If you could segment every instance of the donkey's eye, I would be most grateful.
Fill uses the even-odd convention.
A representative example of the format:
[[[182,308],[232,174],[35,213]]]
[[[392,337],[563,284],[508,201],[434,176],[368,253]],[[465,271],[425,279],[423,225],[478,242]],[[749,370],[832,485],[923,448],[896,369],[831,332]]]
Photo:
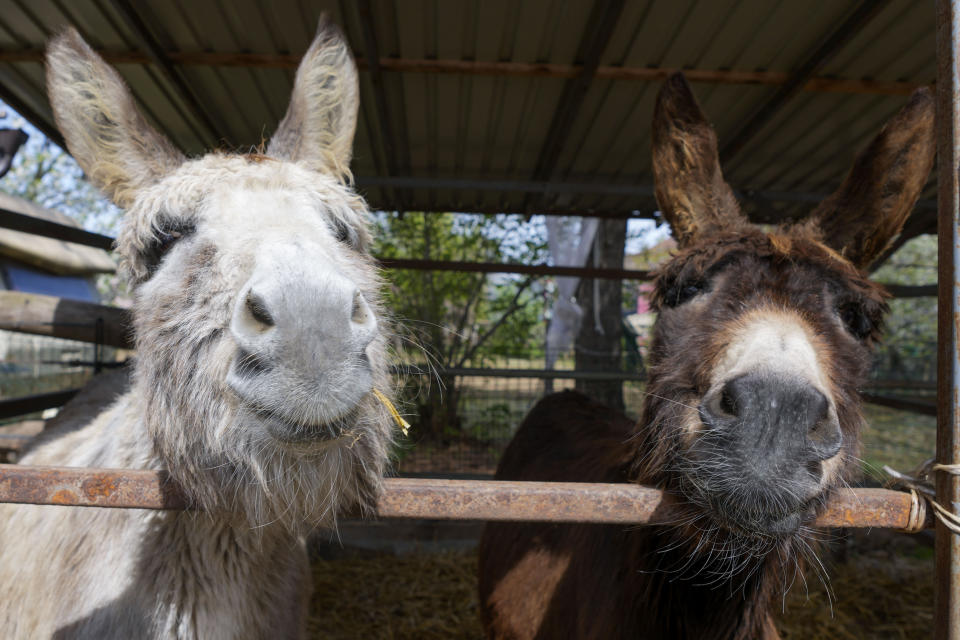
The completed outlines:
[[[333,227],[334,235],[337,241],[356,249],[359,245],[359,238],[357,234],[348,224],[341,222],[336,222]]]
[[[182,232],[178,231],[165,232],[161,231],[157,235],[156,247],[161,254],[165,253],[174,243],[174,242],[182,237]]]
[[[854,303],[842,304],[838,309],[838,313],[840,318],[849,332],[858,339],[862,340],[869,336],[874,330],[874,326],[871,320],[860,306]]]
[[[145,250],[145,258],[148,268],[151,272],[156,269],[163,257],[176,242],[194,231],[195,227],[192,223],[182,221],[162,222],[155,231],[152,241]]]
[[[665,306],[674,307],[683,304],[706,290],[707,286],[707,282],[685,282],[681,283],[676,283],[672,285],[667,289],[663,298]]]

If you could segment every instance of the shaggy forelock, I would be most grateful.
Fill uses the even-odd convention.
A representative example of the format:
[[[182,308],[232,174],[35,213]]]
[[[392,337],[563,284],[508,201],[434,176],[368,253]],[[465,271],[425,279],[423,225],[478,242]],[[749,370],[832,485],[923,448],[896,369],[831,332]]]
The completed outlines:
[[[369,212],[364,199],[341,182],[331,176],[315,172],[292,163],[240,155],[214,153],[185,163],[158,183],[142,190],[137,196],[123,220],[117,244],[123,272],[133,284],[140,284],[150,276],[146,258],[147,248],[157,240],[164,220],[180,220],[201,224],[212,193],[227,184],[234,188],[262,190],[277,189],[297,192],[315,205],[318,215],[326,216],[329,221],[345,225],[355,233],[361,251],[368,251],[372,238],[369,227]],[[269,227],[271,220],[265,220],[264,225]]]

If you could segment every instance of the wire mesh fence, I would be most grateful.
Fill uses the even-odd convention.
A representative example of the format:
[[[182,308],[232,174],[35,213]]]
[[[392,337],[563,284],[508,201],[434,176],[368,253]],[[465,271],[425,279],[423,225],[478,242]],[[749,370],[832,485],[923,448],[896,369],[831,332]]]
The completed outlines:
[[[401,440],[396,451],[395,470],[405,474],[468,475],[491,476],[503,452],[525,416],[539,399],[551,392],[577,388],[593,396],[622,398],[622,406],[627,416],[638,419],[644,396],[644,350],[624,348],[601,363],[602,371],[575,371],[575,355],[571,352],[558,354],[530,353],[482,358],[462,368],[434,368],[423,362],[396,368],[401,410],[413,426],[409,436]],[[92,377],[97,362],[107,366],[125,354],[89,343],[4,331],[0,331],[0,400],[81,387]],[[935,373],[922,353],[879,350],[870,389],[886,396],[933,400]],[[0,425],[41,417],[39,413],[0,420]],[[926,434],[926,420],[910,419],[922,425]],[[546,370],[548,362],[554,369]]]
[[[454,388],[447,392],[456,396],[451,400],[453,417],[446,420],[440,433],[427,427],[422,412],[418,415],[417,408],[427,406],[422,395],[428,392],[417,385],[430,383],[423,381],[405,387],[421,397],[403,397],[410,421],[414,426],[409,438],[399,446],[397,468],[401,473],[439,473],[492,474],[501,455],[526,414],[547,393],[577,388],[578,380],[571,376],[582,375],[578,382],[597,381],[595,375],[567,371],[553,372],[542,370],[479,369],[461,371],[441,376]],[[638,418],[643,394],[643,382],[634,374],[607,372],[600,377],[605,384],[622,388],[627,415]]]

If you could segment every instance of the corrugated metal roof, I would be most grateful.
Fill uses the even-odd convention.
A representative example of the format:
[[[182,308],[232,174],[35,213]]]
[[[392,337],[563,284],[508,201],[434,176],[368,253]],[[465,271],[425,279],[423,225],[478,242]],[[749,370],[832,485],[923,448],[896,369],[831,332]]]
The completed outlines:
[[[0,3],[0,85],[13,106],[48,130],[54,125],[45,96],[40,52],[48,36],[69,23],[117,65],[151,120],[185,150],[194,154],[216,145],[244,149],[268,136],[285,110],[296,60],[306,49],[322,10],[343,26],[358,58],[374,43],[381,61],[378,86],[368,64],[361,67],[361,108],[353,169],[372,206],[415,210],[609,212],[651,212],[650,121],[661,70],[690,69],[696,93],[715,124],[722,144],[729,143],[818,51],[827,50],[809,85],[785,99],[724,164],[729,182],[745,193],[766,195],[749,208],[759,220],[792,213],[839,182],[856,152],[904,102],[912,86],[932,82],[935,75],[934,6],[909,0],[808,2],[801,0],[649,0],[548,0],[308,2],[304,0],[142,0],[5,0]],[[152,61],[137,20],[171,63],[172,76]],[[384,92],[386,124],[376,106],[376,91]],[[544,182],[569,185],[543,194]],[[932,229],[932,214],[915,221]],[[588,77],[591,62],[600,67],[592,78]],[[731,83],[734,75],[754,83]]]

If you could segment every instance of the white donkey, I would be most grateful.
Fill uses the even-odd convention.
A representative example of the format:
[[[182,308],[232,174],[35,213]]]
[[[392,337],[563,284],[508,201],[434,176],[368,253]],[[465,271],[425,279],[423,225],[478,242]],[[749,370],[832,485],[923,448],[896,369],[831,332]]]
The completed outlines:
[[[302,636],[310,587],[308,562],[302,537],[313,526],[333,526],[338,510],[369,507],[378,492],[393,428],[389,412],[374,394],[389,387],[375,265],[369,253],[366,204],[350,188],[349,164],[358,108],[358,73],[342,34],[324,21],[299,68],[288,111],[264,155],[211,154],[188,161],[140,115],[123,80],[71,28],[50,42],[47,58],[48,91],[58,124],[73,155],[89,176],[127,214],[116,246],[135,291],[134,318],[137,355],[129,389],[93,420],[71,419],[30,446],[22,464],[167,470],[198,508],[188,512],[0,505],[0,634],[5,638],[285,638]]]

